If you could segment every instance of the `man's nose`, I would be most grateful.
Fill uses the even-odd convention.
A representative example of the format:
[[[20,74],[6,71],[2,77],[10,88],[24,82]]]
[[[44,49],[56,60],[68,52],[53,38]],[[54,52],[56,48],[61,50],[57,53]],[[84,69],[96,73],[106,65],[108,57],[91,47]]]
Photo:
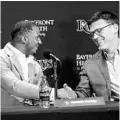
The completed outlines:
[[[95,32],[93,36],[92,35],[92,39],[96,40],[96,39],[100,37],[100,35],[99,34]]]

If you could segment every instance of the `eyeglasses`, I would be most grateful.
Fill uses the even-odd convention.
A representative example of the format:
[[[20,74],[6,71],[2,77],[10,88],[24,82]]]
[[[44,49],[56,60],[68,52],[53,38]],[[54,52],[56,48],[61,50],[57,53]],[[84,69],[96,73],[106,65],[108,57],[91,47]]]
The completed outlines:
[[[109,26],[114,24],[109,24],[101,28],[99,28],[92,32],[90,32],[89,37],[92,38],[93,38],[95,33],[100,34],[104,28],[108,27]]]

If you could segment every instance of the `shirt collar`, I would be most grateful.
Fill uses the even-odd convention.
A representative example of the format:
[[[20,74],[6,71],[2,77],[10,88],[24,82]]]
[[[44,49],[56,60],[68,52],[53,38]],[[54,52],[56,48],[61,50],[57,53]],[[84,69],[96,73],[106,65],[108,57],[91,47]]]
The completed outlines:
[[[11,45],[11,43],[6,44],[12,49],[10,50],[14,50],[13,51],[17,56],[18,57],[26,58],[25,54],[24,54],[16,48],[15,47]]]
[[[24,54],[16,48],[15,47],[10,44],[12,43],[8,43],[7,45],[12,51],[13,49],[13,51],[16,55],[18,58],[22,58],[27,60],[29,62],[34,60],[34,57],[32,55],[28,55],[30,56],[26,58],[26,55]]]
[[[117,49],[115,53],[115,55],[120,55],[120,41]],[[112,58],[108,57],[108,55],[106,51],[103,51],[104,55],[107,60],[110,59],[114,59]]]

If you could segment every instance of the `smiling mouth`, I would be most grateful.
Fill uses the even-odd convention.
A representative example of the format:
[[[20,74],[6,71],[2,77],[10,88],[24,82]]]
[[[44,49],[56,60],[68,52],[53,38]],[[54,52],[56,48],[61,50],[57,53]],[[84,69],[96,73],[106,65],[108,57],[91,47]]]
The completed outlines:
[[[103,40],[98,40],[97,43],[99,44],[103,43]]]
[[[102,42],[98,42],[99,46]]]

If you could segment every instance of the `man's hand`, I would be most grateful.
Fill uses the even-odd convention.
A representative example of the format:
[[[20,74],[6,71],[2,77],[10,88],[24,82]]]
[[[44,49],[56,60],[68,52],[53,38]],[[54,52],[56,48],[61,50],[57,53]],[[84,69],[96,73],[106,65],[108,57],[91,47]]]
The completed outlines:
[[[76,91],[71,90],[73,89],[71,88],[66,84],[65,85],[64,83],[63,88],[59,89],[58,92],[58,97],[62,98],[73,99],[77,98],[77,96],[75,92]]]

